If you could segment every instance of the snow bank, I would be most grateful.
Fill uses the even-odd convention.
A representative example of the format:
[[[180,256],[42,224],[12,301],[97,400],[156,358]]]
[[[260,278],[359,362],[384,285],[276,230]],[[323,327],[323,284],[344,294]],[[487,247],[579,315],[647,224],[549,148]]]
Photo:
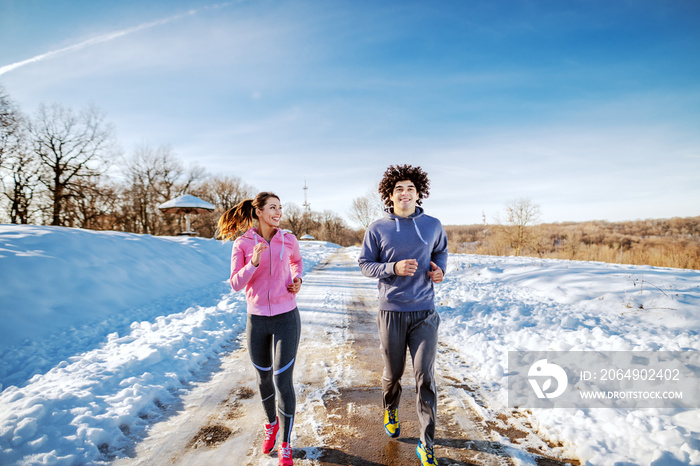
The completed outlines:
[[[622,351],[700,351],[700,271],[526,258],[452,255],[449,260],[446,279],[436,290],[442,320],[441,337],[475,364],[466,376],[479,382],[489,397],[490,408],[494,410],[507,408],[507,351],[522,350],[555,351],[615,350]],[[540,434],[554,442],[568,445],[571,453],[590,464],[700,464],[700,410],[689,411],[666,409],[622,410],[597,408],[585,410],[563,409],[532,409]]]
[[[181,393],[193,382],[215,370],[220,353],[234,348],[245,325],[245,303],[243,293],[232,293],[228,281],[231,244],[208,239],[183,237],[162,237],[50,227],[2,225],[0,229],[0,315],[3,319],[0,374],[5,388],[0,395],[0,464],[92,464],[109,461],[142,436],[147,426],[164,413],[164,408],[177,403]],[[306,272],[338,246],[320,242],[303,242],[301,246]]]
[[[0,331],[0,352],[3,362],[0,368],[0,383],[4,386],[23,383],[36,373],[40,373],[73,354],[95,346],[110,332],[126,330],[133,320],[151,319],[163,313],[175,312],[194,304],[214,304],[226,287],[231,245],[207,239],[184,237],[158,237],[116,232],[105,232],[45,226],[0,225],[0,311],[3,321]]]

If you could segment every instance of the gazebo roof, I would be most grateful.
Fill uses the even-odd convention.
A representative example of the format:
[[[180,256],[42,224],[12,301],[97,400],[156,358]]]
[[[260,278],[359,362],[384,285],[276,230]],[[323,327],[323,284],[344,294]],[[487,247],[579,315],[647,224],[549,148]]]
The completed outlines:
[[[160,210],[166,213],[179,213],[183,214],[194,213],[201,213],[215,210],[215,206],[201,199],[191,195],[186,194],[163,203],[159,207]]]

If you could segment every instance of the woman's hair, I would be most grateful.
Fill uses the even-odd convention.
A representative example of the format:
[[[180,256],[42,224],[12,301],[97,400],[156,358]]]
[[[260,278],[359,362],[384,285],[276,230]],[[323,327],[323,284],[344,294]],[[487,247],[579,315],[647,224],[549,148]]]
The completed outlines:
[[[430,182],[426,173],[419,167],[414,167],[407,164],[405,165],[393,165],[388,167],[384,174],[383,178],[380,183],[378,191],[385,205],[388,207],[392,206],[391,196],[397,183],[405,180],[409,180],[415,185],[418,196],[416,204],[421,205],[422,199],[429,197],[429,192]]]
[[[219,218],[217,226],[217,238],[227,240],[233,240],[239,231],[249,229],[253,224],[254,220],[258,220],[255,212],[256,208],[263,209],[270,197],[279,200],[278,196],[270,192],[262,192],[257,194],[254,199],[246,199],[228,210]]]

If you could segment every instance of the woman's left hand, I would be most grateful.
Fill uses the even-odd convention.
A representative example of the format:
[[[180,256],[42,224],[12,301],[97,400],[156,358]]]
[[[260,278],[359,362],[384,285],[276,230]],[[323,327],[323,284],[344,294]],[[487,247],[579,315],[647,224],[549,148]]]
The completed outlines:
[[[295,278],[292,284],[287,285],[287,289],[290,293],[295,294],[299,292],[302,282],[303,281],[299,278]]]

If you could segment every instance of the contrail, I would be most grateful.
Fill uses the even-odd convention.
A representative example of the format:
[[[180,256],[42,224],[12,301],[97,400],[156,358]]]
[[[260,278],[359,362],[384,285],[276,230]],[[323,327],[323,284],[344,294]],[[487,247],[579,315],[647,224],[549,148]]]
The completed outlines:
[[[186,12],[159,20],[142,24],[134,27],[96,37],[64,48],[52,51],[18,62],[0,67],[0,76],[13,70],[28,64],[35,63],[60,54],[79,50],[89,46],[113,40],[120,37],[136,32],[173,21],[184,17],[196,14],[200,10],[190,10]],[[231,3],[225,3],[202,8],[201,9],[219,8]]]

